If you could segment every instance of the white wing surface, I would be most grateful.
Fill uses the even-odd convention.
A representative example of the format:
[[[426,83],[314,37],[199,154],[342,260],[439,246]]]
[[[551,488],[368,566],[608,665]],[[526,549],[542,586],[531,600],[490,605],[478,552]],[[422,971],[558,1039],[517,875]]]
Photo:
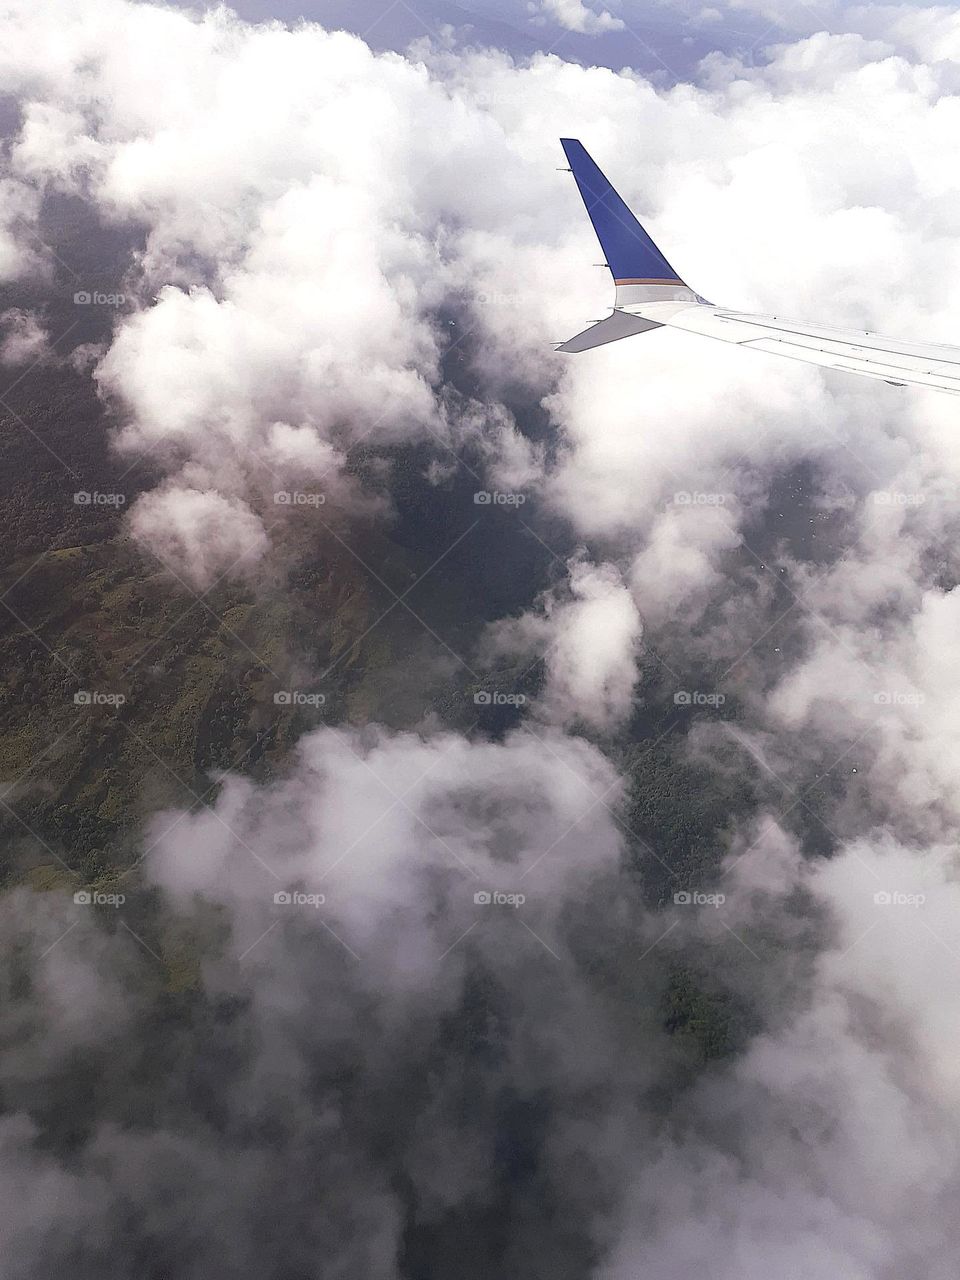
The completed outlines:
[[[867,376],[900,385],[917,385],[960,394],[960,347],[903,341],[864,331],[805,324],[773,316],[754,315],[702,304],[659,303],[629,307],[626,312],[665,325],[738,345],[743,349],[779,355],[828,368]]]

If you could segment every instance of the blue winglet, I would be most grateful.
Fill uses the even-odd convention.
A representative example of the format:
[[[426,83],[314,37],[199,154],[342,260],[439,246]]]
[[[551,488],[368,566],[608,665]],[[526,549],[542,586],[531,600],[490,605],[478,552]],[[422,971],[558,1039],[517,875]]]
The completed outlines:
[[[682,281],[580,142],[574,139],[561,139],[562,146],[615,281],[618,285],[641,284],[671,284],[684,285]]]

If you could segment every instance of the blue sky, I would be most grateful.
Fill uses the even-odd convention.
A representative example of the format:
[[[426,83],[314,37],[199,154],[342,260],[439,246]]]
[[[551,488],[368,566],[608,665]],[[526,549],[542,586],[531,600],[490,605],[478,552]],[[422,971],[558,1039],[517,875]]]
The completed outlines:
[[[763,59],[768,48],[818,32],[885,34],[895,16],[922,9],[948,16],[949,8],[910,1],[894,5],[847,4],[842,0],[745,0],[744,4],[721,0],[681,0],[672,4],[643,0],[471,0],[466,4],[448,0],[235,0],[231,7],[249,22],[276,19],[292,24],[303,18],[361,35],[372,48],[402,51],[422,38],[441,39],[454,48],[482,46],[501,50],[521,59],[542,51],[572,62],[616,69],[628,67],[664,85],[697,80],[701,61],[712,52],[730,56],[748,65]],[[191,9],[215,7],[214,1],[182,4]]]
[[[695,77],[698,62],[712,50],[735,55],[824,23],[813,18],[817,5],[798,5],[799,16],[776,20],[746,8],[701,4],[649,4],[631,0],[536,0],[481,0],[461,5],[448,0],[237,0],[233,7],[249,21],[277,18],[290,23],[302,17],[359,34],[374,48],[403,50],[413,41],[452,29],[447,36],[456,47],[477,43],[521,57],[544,51],[570,61],[619,69],[625,65],[668,82]],[[609,29],[576,30],[563,15],[578,11],[609,22]]]

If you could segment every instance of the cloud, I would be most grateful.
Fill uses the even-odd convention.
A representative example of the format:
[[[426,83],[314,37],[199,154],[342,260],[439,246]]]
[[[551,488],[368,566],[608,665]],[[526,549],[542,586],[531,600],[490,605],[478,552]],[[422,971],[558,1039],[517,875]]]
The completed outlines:
[[[474,893],[481,889],[525,890],[547,919],[558,910],[572,885],[612,868],[620,844],[611,818],[588,860],[569,856],[576,843],[571,829],[599,793],[616,795],[617,776],[602,755],[584,742],[549,731],[545,749],[532,733],[518,730],[502,744],[470,742],[458,736],[393,735],[375,727],[365,733],[323,729],[301,741],[298,768],[288,781],[266,794],[239,779],[230,783],[215,811],[198,814],[169,829],[169,814],[157,817],[150,872],[165,890],[183,899],[197,893],[233,905],[240,903],[259,919],[278,889],[297,884],[324,894],[347,939],[360,952],[392,945],[390,938],[410,943],[421,931],[419,964],[439,973],[446,942],[454,941],[457,920],[474,921]]]
[[[401,1275],[406,1197],[413,1192],[426,1222],[496,1202],[501,1175],[490,1143],[495,1128],[522,1124],[523,1099],[552,1094],[583,1098],[629,1091],[668,1068],[653,1057],[612,1080],[597,1039],[604,1018],[582,952],[605,905],[620,849],[613,814],[594,824],[586,851],[575,824],[596,805],[595,792],[616,800],[617,773],[595,748],[551,731],[539,738],[521,730],[499,744],[436,736],[324,729],[304,739],[292,775],[266,790],[233,780],[209,810],[158,816],[150,834],[149,877],[164,893],[171,932],[158,939],[132,887],[112,939],[99,945],[115,967],[104,990],[96,990],[97,955],[73,940],[95,908],[74,908],[57,894],[0,903],[0,949],[7,969],[16,950],[32,978],[33,1009],[25,991],[3,1005],[7,1029],[19,1029],[22,1056],[49,1089],[70,1069],[38,1032],[67,998],[104,1064],[100,1084],[85,1100],[70,1168],[50,1150],[40,1153],[26,1118],[9,1119],[0,1175],[29,1191],[32,1213],[18,1265],[28,1275],[69,1252],[82,1274],[126,1274],[141,1228],[126,1236],[118,1227],[134,1205],[158,1258],[182,1257],[216,1277],[255,1266],[277,1276],[322,1254],[332,1274]],[[150,966],[190,951],[191,932],[211,909],[227,931],[203,957],[201,982],[181,1006],[184,1022],[153,1021]],[[141,968],[141,1000],[125,991],[126,1029],[101,1011],[117,997],[117,976]],[[512,1252],[535,1258],[540,1234],[518,1222]],[[124,1124],[148,1080],[151,1117],[142,1124]],[[488,1038],[495,1057],[484,1068],[464,1036]],[[285,889],[326,896],[323,905],[273,899]],[[426,1086],[417,1098],[405,1094],[406,1062]],[[185,1087],[178,1064],[189,1058],[205,1078]],[[490,1237],[473,1245],[480,1258],[495,1260],[500,1246]],[[50,996],[41,976],[54,968],[69,978]],[[361,1105],[341,1096],[347,1072],[361,1087]],[[567,1180],[568,1159],[558,1152],[550,1179]],[[27,1110],[38,1096],[26,1082],[17,1095]],[[546,1016],[532,1024],[524,1012],[531,998]],[[448,1069],[451,1050],[466,1075],[458,1082]],[[3,1075],[10,1086],[17,1060],[5,1055]],[[23,932],[37,932],[37,943],[24,948]],[[387,1168],[403,1169],[403,1190]]]
[[[0,345],[0,362],[10,365],[34,364],[49,356],[49,336],[36,315],[19,308],[10,308],[0,314],[0,329],[4,333]]]
[[[550,19],[568,30],[590,35],[623,30],[625,23],[604,9],[595,10],[587,6],[583,0],[541,0],[539,11],[543,19]]]
[[[528,583],[527,605],[486,634],[487,654],[544,661],[538,703],[502,740],[331,726],[306,737],[289,775],[264,784],[227,778],[214,805],[158,817],[143,844],[168,927],[200,932],[193,998],[169,1060],[146,997],[129,994],[130,966],[150,960],[122,930],[90,954],[56,928],[56,896],[21,895],[0,936],[11,973],[25,926],[38,1009],[10,1011],[16,1105],[0,1169],[35,1211],[19,1272],[35,1275],[79,1254],[92,1275],[136,1203],[170,1273],[184,1273],[179,1240],[199,1275],[237,1274],[255,1256],[260,1274],[396,1275],[421,1246],[447,1261],[456,1234],[483,1274],[657,1276],[948,1277],[957,1246],[956,1006],[942,977],[954,960],[956,787],[957,437],[954,401],[867,384],[659,331],[565,362],[546,348],[610,302],[577,193],[560,183],[554,133],[578,133],[697,289],[724,302],[949,339],[958,280],[956,179],[943,161],[956,136],[955,14],[898,9],[864,21],[862,34],[821,35],[769,50],[767,60],[709,58],[699,82],[661,91],[638,77],[537,56],[520,65],[496,51],[375,57],[359,40],[307,24],[294,30],[106,1],[12,9],[5,74],[22,99],[24,125],[10,153],[16,206],[34,218],[38,185],[79,193],[107,219],[144,228],[136,311],[121,318],[97,378],[125,419],[118,446],[132,457],[149,448],[166,478],[131,507],[131,531],[192,585],[206,589],[224,573],[255,574],[286,527],[271,494],[314,484],[340,512],[383,513],[390,483],[369,506],[346,464],[352,448],[431,450],[436,489],[457,473],[459,449],[497,485],[531,493],[524,516],[567,577]],[[729,717],[699,717],[640,799],[665,807],[686,765],[705,764],[757,800],[724,811],[724,864],[702,863],[727,902],[650,909],[621,865],[636,843],[661,862],[674,830],[640,841],[621,809],[637,679],[723,691]],[[663,996],[679,967],[750,1012],[743,1043],[721,1063],[696,1064],[664,1026]],[[67,1160],[37,1143],[28,1067],[51,1097],[72,1051],[106,1071],[124,1048]],[[104,994],[144,1031],[132,1048],[103,1015]],[[129,1091],[133,1065],[151,1080],[149,1119]],[[703,850],[692,786],[678,806]],[[324,903],[273,902],[294,890]],[[602,735],[607,756],[572,728]],[[497,891],[524,904],[474,901]]]
[[[476,435],[477,420],[441,390],[440,355],[448,347],[471,357],[490,381],[490,428],[481,427],[492,467],[524,448],[498,402],[511,378],[547,401],[571,448],[550,476],[549,492],[584,533],[635,526],[637,510],[713,468],[716,457],[764,465],[773,445],[782,460],[807,452],[814,423],[838,410],[824,398],[822,374],[710,351],[685,335],[650,334],[632,341],[633,363],[620,379],[620,347],[563,364],[544,348],[607,302],[608,286],[589,266],[597,251],[576,196],[554,173],[555,138],[542,119],[571,120],[691,280],[709,296],[868,323],[895,310],[906,330],[946,332],[955,239],[940,159],[948,142],[947,111],[930,109],[951,87],[943,63],[928,71],[853,36],[823,37],[785,48],[763,69],[711,63],[706,85],[658,92],[640,79],[538,57],[523,67],[492,51],[460,56],[425,50],[426,64],[371,53],[360,39],[318,28],[247,27],[220,10],[203,18],[109,1],[58,29],[65,56],[7,70],[26,98],[24,120],[10,157],[17,180],[84,192],[105,217],[146,227],[137,312],[122,318],[97,378],[126,413],[119,446],[135,457],[148,450],[176,476],[185,459],[202,473],[179,478],[245,503],[290,483],[271,446],[278,425],[316,443],[300,455],[312,478],[329,477],[331,501],[357,501],[345,456],[355,444],[378,450],[413,441],[454,446]],[[9,20],[26,34],[54,21],[50,7],[15,9]],[[787,241],[805,246],[805,271],[797,273],[781,251]],[[855,101],[872,102],[855,136],[843,125]],[[837,164],[819,164],[824,125],[837,144]],[[890,171],[891,155],[907,155],[919,181]],[[422,122],[442,116],[448,127],[427,145]],[[158,80],[179,85],[177,101],[147,91]],[[382,101],[392,102],[390,132],[382,130]],[[460,315],[452,328],[441,315],[453,303]],[[759,449],[769,418],[778,419],[771,439]],[[74,123],[52,133],[57,110]],[[700,555],[704,534],[687,521]],[[718,403],[729,426],[713,429]],[[683,377],[694,359],[704,376]],[[734,252],[713,252],[719,236]],[[865,158],[884,153],[882,170]]]
[[[640,1173],[623,1211],[625,1234],[601,1274],[620,1278],[646,1266],[676,1278],[708,1262],[717,1277],[761,1277],[773,1262],[787,1274],[827,1277],[839,1273],[883,1280],[907,1270],[947,1275],[940,1265],[950,1234],[938,1223],[939,1206],[956,1183],[960,1153],[955,1126],[933,1120],[951,1108],[957,1080],[945,1043],[955,1034],[955,1010],[950,995],[930,1001],[930,991],[941,986],[935,971],[949,960],[947,925],[956,891],[955,861],[945,848],[907,849],[880,832],[810,869],[785,847],[782,860],[834,919],[834,931],[815,961],[806,1006],[783,1018],[788,1002],[778,998],[777,1031],[759,1035],[726,1077],[702,1082],[687,1100],[687,1111],[671,1141],[660,1145]],[[755,945],[742,901],[739,920],[727,920]],[[772,904],[767,896],[754,906],[753,926]],[[903,1149],[903,1160],[890,1160],[889,1152]],[[755,879],[741,868],[744,888]]]
[[[27,184],[6,175],[0,181],[0,283],[16,280],[33,273],[43,276],[49,272],[49,261],[42,244],[38,239],[34,228],[39,210],[39,194]]]
[[[31,1190],[38,1211],[23,1267],[30,1275],[62,1250],[60,1228],[85,1266],[136,1203],[150,1219],[155,1249],[186,1251],[214,1276],[244,1266],[264,1210],[285,1227],[259,1264],[269,1275],[323,1247],[332,1267],[367,1261],[375,1274],[399,1275],[403,1205],[385,1170],[401,1166],[421,1214],[466,1224],[497,1204],[514,1258],[536,1257],[545,1239],[524,1203],[525,1174],[518,1170],[503,1188],[491,1145],[509,1135],[537,1153],[537,1186],[565,1206],[569,1276],[634,1274],[643,1265],[675,1277],[709,1265],[717,1276],[761,1278],[773,1258],[796,1274],[887,1279],[948,1255],[956,1241],[941,1204],[954,1193],[958,1169],[951,1003],[932,1002],[956,904],[955,870],[949,846],[918,852],[881,833],[813,866],[784,837],[737,858],[721,909],[674,908],[671,925],[641,909],[617,871],[623,831],[597,795],[616,803],[617,773],[596,748],[549,730],[545,738],[517,730],[503,742],[324,728],[304,739],[291,776],[265,788],[234,779],[211,809],[158,816],[148,838],[150,879],[178,906],[182,928],[213,905],[220,921],[220,947],[204,959],[199,999],[222,1011],[216,1038],[202,1020],[177,1032],[180,1051],[212,1058],[218,1106],[214,1113],[164,1065],[148,1074],[165,1126],[143,1130],[117,1123],[128,1103],[123,1071],[88,1103],[88,1137],[71,1162],[95,1178],[78,1184],[52,1154],[32,1152],[33,1136],[22,1119],[10,1123],[1,1169]],[[693,1081],[656,1015],[671,964],[697,955],[750,995],[765,1015],[766,1029],[723,1068]],[[117,1035],[115,1019],[92,1015],[109,996],[95,982],[92,965],[109,960],[115,974],[148,961],[128,933],[98,961],[76,941],[57,962],[69,980],[72,1023],[98,1046]],[[6,908],[7,931],[36,919],[38,902],[28,893]],[[33,1030],[25,1038],[41,1084],[57,1061]],[[51,902],[30,963],[51,966],[39,949],[57,939]],[[157,1051],[148,1022],[129,995],[123,1007],[140,1024],[144,1056]],[[270,1142],[239,1140],[253,1119],[269,1128]],[[343,1071],[362,1087],[363,1107],[344,1097]],[[482,1233],[473,1247],[488,1264],[500,1246]],[[327,1207],[321,1241],[310,1226],[318,1195]],[[525,894],[520,905],[482,900],[496,890]],[[922,906],[896,902],[896,894],[926,897]],[[60,1186],[56,1209],[46,1205],[46,1188]],[[110,1256],[117,1275],[127,1256],[122,1247]],[[819,910],[830,927],[818,938],[814,925]],[[651,1108],[642,1096],[655,1088],[661,1105]],[[798,916],[796,893],[814,906]],[[594,1177],[585,1181],[578,1166],[589,1160]]]
[[[629,716],[633,703],[633,689],[637,679],[637,657],[642,630],[640,613],[614,564],[594,565],[582,559],[572,559],[568,566],[569,578],[565,591],[547,591],[539,603],[539,610],[494,625],[486,638],[485,651],[491,659],[504,654],[522,654],[526,661],[543,658],[546,677],[540,708],[547,717],[566,724],[577,720],[609,732]]]
[[[135,505],[131,513],[131,527],[134,534],[153,550],[165,567],[178,577],[205,591],[226,575],[242,576],[253,572],[268,546],[267,534],[259,517],[237,500],[230,500],[213,491],[172,487],[144,495]]]

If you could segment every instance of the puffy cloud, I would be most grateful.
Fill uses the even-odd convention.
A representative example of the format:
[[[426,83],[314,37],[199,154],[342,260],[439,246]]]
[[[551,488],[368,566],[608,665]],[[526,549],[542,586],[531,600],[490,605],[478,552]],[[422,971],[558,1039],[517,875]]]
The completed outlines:
[[[10,365],[35,364],[49,355],[49,336],[36,315],[19,308],[10,308],[0,314],[0,332],[2,336],[0,343],[0,362]]]
[[[541,600],[539,610],[495,625],[486,640],[486,650],[491,656],[514,653],[543,658],[546,674],[541,708],[546,717],[563,722],[579,720],[608,732],[622,722],[631,712],[633,689],[637,679],[637,657],[642,630],[640,614],[615,565],[609,564],[594,565],[580,558],[570,561],[568,588],[563,593],[547,592]]]
[[[40,203],[38,193],[26,183],[5,175],[0,180],[0,281],[5,283],[32,274],[46,275],[49,270],[49,261],[42,243],[38,239],[35,227]]]
[[[213,808],[162,817],[151,833],[150,874],[186,920],[196,897],[214,901],[228,941],[203,967],[203,992],[248,1010],[229,1088],[227,1134],[145,1138],[102,1125],[86,1163],[160,1201],[189,1174],[203,1187],[199,1255],[214,1276],[221,1215],[252,1249],[259,1202],[281,1207],[291,1254],[269,1259],[275,1275],[313,1269],[328,1243],[296,1232],[314,1219],[317,1185],[349,1187],[333,1228],[342,1274],[391,1275],[405,1209],[386,1187],[413,1185],[433,1224],[463,1206],[500,1204],[494,1174],[503,1097],[546,1095],[548,1190],[590,1248],[546,1253],[529,1216],[511,1220],[513,1275],[636,1275],[946,1277],[958,1244],[949,1212],[958,1185],[954,1003],[942,988],[955,910],[957,517],[953,498],[960,461],[954,400],[875,386],[659,331],[564,363],[545,349],[610,301],[575,191],[559,184],[554,132],[580,134],[692,284],[717,300],[949,339],[958,280],[956,175],[943,162],[957,133],[956,14],[886,9],[854,35],[822,35],[771,50],[764,66],[713,57],[698,83],[660,91],[638,77],[538,56],[521,65],[494,51],[375,57],[362,41],[307,25],[292,31],[103,0],[98,4],[13,6],[2,71],[23,101],[23,126],[10,153],[17,200],[30,182],[82,193],[106,216],[144,227],[141,309],[122,320],[99,370],[100,386],[128,411],[120,447],[155,454],[171,476],[131,510],[133,532],[199,588],[268,554],[270,492],[308,479],[352,511],[359,501],[343,463],[352,445],[436,444],[440,459],[468,444],[499,486],[530,489],[588,550],[565,560],[568,578],[488,635],[489,650],[545,660],[538,716],[501,742],[329,729],[307,739],[291,777],[267,787],[229,780]],[[623,781],[600,751],[561,731],[575,721],[612,735],[632,710],[641,635],[673,664],[716,665],[738,716],[689,734],[688,750],[762,790],[762,809],[730,832],[726,912],[647,914],[614,873],[623,850],[611,810]],[[762,1028],[736,1060],[690,1084],[661,1033],[662,964],[695,956],[762,1016]],[[21,1124],[12,1134],[11,1178],[46,1179],[68,1225],[86,1211],[83,1186],[31,1151],[32,1132]],[[453,1043],[470,1032],[496,1065],[476,1079],[466,1108]],[[524,884],[535,915],[475,914],[474,893]],[[805,856],[788,824],[816,803],[831,858]],[[253,1156],[231,1137],[261,1123],[303,1175],[304,1191],[260,1144]],[[328,896],[323,910],[273,915],[273,892],[294,887]],[[464,360],[466,392],[442,385],[447,346]],[[59,973],[63,991],[92,1004],[93,976]],[[342,1105],[343,1079],[359,1081],[362,1117]],[[927,895],[923,907],[873,901],[875,892]],[[539,400],[553,430],[525,429]],[[192,1109],[167,1101],[182,1136]],[[428,1080],[419,1108],[402,1094]]]
[[[185,455],[204,468],[205,483],[243,501],[261,488],[276,422],[314,437],[322,471],[342,480],[344,453],[356,441],[375,448],[411,440],[455,444],[476,429],[439,391],[441,351],[452,342],[477,354],[495,404],[514,378],[546,401],[569,445],[548,485],[554,502],[586,534],[639,528],[655,543],[689,530],[695,559],[707,545],[698,522],[653,532],[650,504],[732,465],[731,490],[755,498],[764,470],[808,454],[813,437],[834,463],[833,438],[856,450],[847,408],[870,401],[890,416],[883,387],[828,398],[821,373],[732,356],[685,335],[656,333],[564,364],[544,347],[607,301],[608,285],[589,265],[597,250],[573,189],[562,187],[554,171],[555,141],[547,117],[582,135],[687,276],[709,296],[868,323],[895,313],[905,331],[944,333],[956,258],[942,154],[953,132],[952,83],[944,63],[926,67],[852,36],[822,37],[781,49],[763,69],[711,63],[706,85],[659,92],[638,78],[537,57],[523,67],[492,51],[461,56],[425,49],[426,64],[371,53],[361,40],[317,28],[246,27],[221,10],[203,18],[108,0],[63,21],[50,5],[13,7],[8,22],[23,47],[47,48],[41,36],[56,23],[60,54],[5,68],[26,107],[10,159],[16,178],[84,191],[105,215],[146,226],[143,284],[158,290],[155,302],[123,320],[99,373],[101,386],[128,408],[121,447],[179,464]],[[493,428],[488,452],[516,452],[516,433],[499,438]],[[462,314],[456,328],[440,324],[441,308],[455,298]],[[803,245],[803,272],[782,249],[787,243]],[[441,116],[447,125],[440,135],[423,126]]]
[[[149,546],[168,569],[179,578],[206,591],[222,577],[252,575],[268,546],[267,534],[260,518],[240,501],[228,499],[214,491],[171,487],[143,495],[131,511],[131,527],[134,534]]]
[[[577,826],[602,795],[612,807],[619,792],[619,779],[607,759],[584,742],[548,730],[545,737],[519,729],[502,744],[468,741],[456,735],[392,735],[374,726],[364,733],[324,729],[301,741],[298,767],[287,781],[266,793],[244,781],[230,781],[215,810],[171,821],[166,813],[155,819],[149,870],[158,884],[182,901],[197,893],[236,909],[241,927],[262,919],[276,892],[295,887],[326,896],[327,915],[345,942],[376,968],[376,982],[422,985],[461,963],[445,964],[445,952],[461,931],[477,920],[475,892],[523,893],[545,928],[553,927],[566,899],[590,879],[608,874],[615,865],[621,843],[611,810],[602,810],[588,858],[584,858]],[[503,912],[487,912],[495,935]],[[234,940],[239,953],[252,938],[241,935]]]
[[[541,0],[539,11],[543,18],[550,18],[565,29],[586,34],[598,34],[603,32],[624,30],[625,23],[604,9],[596,10],[587,6],[583,0]]]
[[[958,1078],[950,1046],[956,1034],[956,1005],[937,973],[954,962],[950,925],[957,892],[955,859],[948,848],[906,849],[885,833],[874,833],[811,869],[784,848],[781,862],[832,916],[834,933],[816,959],[805,1008],[794,1010],[778,1029],[759,1036],[725,1079],[705,1083],[688,1101],[689,1111],[674,1142],[662,1144],[638,1176],[623,1212],[625,1233],[602,1275],[620,1278],[646,1266],[677,1278],[707,1264],[718,1277],[766,1275],[772,1260],[787,1275],[851,1275],[880,1280],[911,1270],[946,1277],[950,1234],[940,1216],[960,1171],[960,1133],[942,1119],[953,1107]],[[740,902],[738,918],[726,917],[742,937],[751,912]],[[769,896],[754,906],[754,926],[770,908]],[[737,874],[755,890],[755,876],[741,865]],[[778,1002],[781,1019],[789,1003],[781,992]],[[903,1150],[902,1161],[888,1158],[893,1150]]]
[[[378,1275],[398,1275],[402,1208],[383,1171],[398,1162],[427,1221],[498,1203],[514,1257],[534,1257],[544,1244],[516,1181],[503,1198],[490,1141],[507,1131],[518,1141],[533,1098],[544,1100],[546,1133],[523,1138],[537,1149],[538,1184],[565,1205],[571,1252],[560,1275],[627,1277],[644,1265],[678,1278],[709,1266],[718,1277],[764,1276],[773,1257],[787,1274],[890,1280],[912,1266],[942,1278],[957,1238],[945,1206],[960,1175],[960,1132],[956,1129],[955,1002],[929,999],[951,954],[950,923],[956,910],[956,863],[948,846],[909,849],[882,832],[852,842],[831,860],[810,864],[781,832],[761,850],[735,850],[720,909],[675,908],[672,923],[643,912],[615,870],[621,851],[616,772],[595,748],[555,732],[516,731],[501,744],[454,737],[322,729],[304,739],[292,775],[266,788],[231,780],[212,809],[158,816],[149,837],[148,872],[183,914],[216,908],[222,946],[204,959],[203,996],[235,1011],[213,1043],[203,1025],[181,1032],[180,1046],[217,1059],[219,1133],[167,1074],[155,1099],[171,1130],[124,1129],[114,1121],[126,1104],[122,1075],[88,1107],[91,1132],[70,1166],[96,1174],[97,1194],[70,1246],[86,1266],[131,1201],[152,1216],[155,1247],[165,1253],[178,1240],[216,1276],[245,1265],[264,1198],[285,1227],[267,1258],[268,1275],[319,1247],[309,1226],[319,1193],[336,1225],[322,1243],[331,1266],[350,1267],[360,1253]],[[700,952],[764,1010],[766,1027],[738,1058],[690,1085],[655,1013],[669,964]],[[46,1208],[23,1238],[26,1275],[58,1255],[79,1189],[56,1157],[31,1152],[32,1134],[15,1118],[0,1166]],[[126,934],[97,956],[64,938],[62,990],[85,1037],[111,1045],[118,1028],[91,1010],[118,998],[116,976],[135,964],[136,942]],[[30,962],[51,966],[59,906],[50,899]],[[36,902],[26,893],[0,920],[0,947],[36,916]],[[22,1063],[48,1076],[56,1059],[30,1028]],[[365,1087],[363,1107],[343,1106],[345,1062]],[[269,1144],[236,1140],[254,1116],[270,1128]],[[491,889],[525,894],[520,906],[474,900]],[[99,991],[93,970],[109,960],[111,988]],[[498,1114],[505,1091],[519,1101],[506,1119]],[[480,1035],[480,1065],[460,1039]],[[501,1256],[488,1240],[475,1246],[486,1260]],[[334,1167],[342,1197],[322,1188]],[[55,1210],[44,1193],[66,1179]],[[302,1170],[303,1187],[289,1188],[290,1165]],[[657,1090],[656,1109],[642,1101],[644,1087]],[[47,1019],[46,995],[32,1016]],[[812,904],[798,916],[798,892]]]

